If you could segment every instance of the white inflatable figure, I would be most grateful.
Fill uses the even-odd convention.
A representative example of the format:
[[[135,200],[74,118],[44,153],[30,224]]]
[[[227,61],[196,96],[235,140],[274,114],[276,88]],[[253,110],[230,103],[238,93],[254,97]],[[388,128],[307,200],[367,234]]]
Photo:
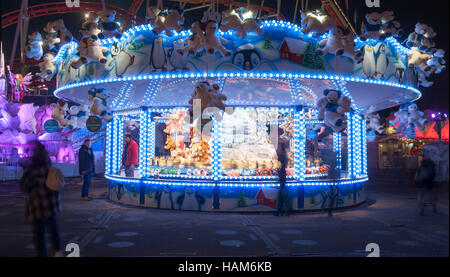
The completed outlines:
[[[42,49],[43,42],[41,34],[38,32],[33,32],[32,34],[28,36],[28,44],[25,49],[25,53],[27,58],[30,59],[40,60],[43,54],[43,47]]]
[[[87,63],[94,62],[98,62],[104,64],[107,60],[103,53],[108,53],[108,49],[100,44],[100,40],[95,36],[90,36],[88,37],[82,38],[78,46],[79,55],[79,59],[71,63],[72,68],[77,69],[82,65]]]
[[[316,53],[323,56],[328,53],[338,56],[346,56],[350,58],[354,61],[358,63],[362,62],[362,54],[360,50],[355,50],[356,45],[354,41],[354,37],[349,30],[345,30],[338,26],[333,26],[328,32],[328,36],[319,42],[319,46],[324,47],[316,49]]]
[[[100,18],[101,17],[102,21],[100,25],[101,29],[101,33],[97,34],[100,39],[111,38],[116,37],[114,38],[120,39],[122,35],[120,31],[120,27],[118,23],[116,22],[115,21],[116,11],[112,10],[107,10],[109,11],[104,11],[99,13]]]
[[[190,55],[194,55],[198,52],[205,48],[205,37],[201,22],[197,21],[191,25],[191,36],[190,36],[184,40],[184,43],[188,45],[184,49],[176,50],[182,55],[189,53]]]
[[[255,32],[260,35],[264,32],[260,27],[256,19],[252,18],[248,18],[243,20],[241,20],[240,16],[236,13],[234,9],[230,9],[222,12],[222,19],[221,23],[220,28],[224,33],[230,30],[234,30],[236,35],[242,38],[247,38],[247,33],[251,32]]]
[[[44,43],[48,51],[49,50],[55,49],[55,46],[59,44],[61,42],[59,36],[58,38],[58,33],[55,27],[56,27],[56,23],[54,22],[48,22],[44,28],[43,29],[46,34],[45,37]]]
[[[65,44],[72,42],[73,38],[73,36],[70,32],[65,26],[64,21],[61,19],[58,20],[54,22],[54,27],[57,32],[58,32],[60,41],[59,46],[60,47]]]
[[[397,132],[401,133],[405,133],[408,127],[408,118],[409,114],[408,113],[408,109],[407,105],[401,105],[398,111],[394,113],[394,117],[395,115],[397,117],[393,120],[389,121],[389,123],[392,127],[398,124],[400,124],[395,128]]]
[[[351,111],[351,100],[347,97],[342,95],[342,92],[334,89],[327,89],[323,91],[324,96],[316,100],[316,105],[319,109],[318,120],[324,120],[325,126],[329,128],[333,132],[342,132],[345,128],[344,120],[346,119],[345,113]]]
[[[82,29],[79,31],[83,38],[91,36],[98,36],[98,35],[101,31],[99,28],[99,20],[100,18],[98,14],[94,12],[88,12],[85,17],[85,21],[82,25]]]
[[[159,18],[156,22],[160,24],[155,25],[152,31],[154,34],[158,35],[164,31],[165,31],[166,35],[170,37],[173,36],[173,31],[179,32],[182,30],[182,26],[184,23],[184,11],[181,9],[173,9],[175,10],[171,10],[169,14],[162,20]]]
[[[427,65],[428,65],[433,69],[431,69],[433,73],[438,74],[445,70],[446,68],[445,63],[446,65],[446,61],[444,60],[445,52],[443,49],[439,49],[435,51],[431,59],[427,60]]]
[[[184,40],[180,39],[178,40],[174,40],[173,42],[173,46],[170,50],[169,55],[169,61],[172,66],[172,71],[181,70],[187,70],[187,60],[186,56],[183,55],[183,50],[185,49],[184,44]]]
[[[165,50],[163,44],[163,40],[160,38],[155,38],[152,45],[150,59],[153,70],[151,71],[155,72],[158,70],[164,71],[168,69],[166,67],[167,61],[167,59]]]
[[[419,84],[424,87],[430,87],[433,83],[434,82],[427,81],[427,77],[429,77],[432,72],[432,67],[427,64],[427,61],[431,59],[433,57],[427,53],[421,52],[417,47],[413,47],[409,50],[408,55],[408,68],[412,69],[412,68],[416,70],[417,74],[418,74]]]
[[[79,106],[73,105],[75,106],[70,107],[68,111],[67,122],[67,126],[71,129],[77,129],[78,127],[78,119],[77,115],[78,115],[80,109]]]
[[[216,52],[214,51],[219,51],[222,55],[227,56],[231,56],[231,51],[229,51],[222,45],[227,43],[227,40],[217,36],[216,34],[218,27],[217,22],[213,21],[209,21],[206,23],[205,30],[205,48],[208,54],[213,54]]]
[[[372,45],[368,44],[367,43],[364,47],[364,54],[363,63],[362,68],[363,66],[363,71],[367,79],[373,79],[376,71],[376,66],[374,48]]]
[[[40,67],[40,72],[35,75],[39,76],[42,79],[49,81],[53,78],[56,73],[55,57],[57,53],[55,51],[51,50],[50,50],[43,55],[43,61],[37,65]]]
[[[67,121],[68,121],[66,117],[68,110],[69,110],[67,102],[64,99],[60,98],[57,102],[57,103],[54,109],[53,109],[51,117],[58,122],[59,129],[67,126]]]
[[[32,103],[30,104],[21,104],[19,109],[18,116],[20,120],[20,131],[24,133],[31,132],[35,134],[37,133],[37,128],[36,130],[37,122],[35,116],[34,116],[36,111],[38,107],[33,105]]]
[[[301,29],[302,33],[307,34],[311,33],[313,37],[317,38],[322,35],[328,30],[336,26],[336,24],[333,18],[325,14],[318,12],[311,12],[309,11],[305,13],[301,10]]]
[[[372,106],[371,105],[364,116],[365,119],[367,124],[367,128],[368,130],[372,130],[378,133],[378,134],[382,134],[384,132],[384,128],[380,123],[380,115],[376,112],[374,111],[374,107]]]
[[[424,113],[420,111],[416,103],[412,103],[408,105],[408,124],[412,127],[414,127],[421,131],[424,129],[426,122],[427,124],[427,119],[423,117]]]

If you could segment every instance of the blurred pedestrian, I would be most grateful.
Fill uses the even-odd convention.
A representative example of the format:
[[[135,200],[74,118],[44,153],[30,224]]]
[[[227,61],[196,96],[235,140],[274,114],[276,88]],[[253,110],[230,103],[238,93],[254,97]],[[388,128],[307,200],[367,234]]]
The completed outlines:
[[[38,141],[34,141],[33,153],[30,165],[25,168],[22,179],[20,181],[20,189],[25,195],[26,217],[27,221],[32,222],[33,236],[36,252],[39,257],[43,257],[47,256],[47,252],[45,232],[47,226],[50,232],[52,245],[55,252],[55,257],[61,256],[61,244],[57,221],[57,213],[61,211],[60,198],[59,192],[49,189],[46,185],[47,178],[51,165],[51,161],[45,147]]]
[[[88,196],[89,189],[91,181],[92,175],[95,174],[95,169],[94,156],[93,151],[91,147],[91,139],[86,139],[81,147],[79,151],[79,172],[83,179],[83,183],[81,195],[81,199],[87,201],[92,200]]]
[[[138,154],[139,148],[137,143],[131,138],[131,134],[130,133],[126,133],[124,137],[124,142],[125,142],[123,150],[122,159],[122,165],[125,169],[125,170],[126,177],[134,177],[134,170],[135,168],[138,164]]]
[[[280,168],[278,170],[278,174],[280,186],[278,199],[277,204],[277,211],[274,216],[282,216],[284,212],[290,213],[292,211],[286,211],[285,203],[286,185],[286,168],[289,161],[287,150],[289,146],[289,140],[283,138],[279,138],[276,153],[277,151],[278,160],[280,164]]]
[[[424,216],[424,210],[426,205],[428,204],[432,205],[432,212],[437,213],[436,201],[437,199],[437,188],[434,181],[436,175],[435,170],[435,166],[434,161],[428,158],[424,158],[420,166],[417,170],[415,176],[415,180],[419,186],[419,190],[418,197],[420,214]]]

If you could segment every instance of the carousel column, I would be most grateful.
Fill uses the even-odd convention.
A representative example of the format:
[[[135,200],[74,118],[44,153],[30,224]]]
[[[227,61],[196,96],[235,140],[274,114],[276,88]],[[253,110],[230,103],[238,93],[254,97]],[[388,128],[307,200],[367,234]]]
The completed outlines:
[[[105,158],[105,173],[108,174],[113,174],[113,170],[112,166],[113,162],[113,131],[114,121],[111,121],[106,124],[106,137]]]
[[[121,116],[117,115],[116,115],[113,120],[114,124],[113,131],[113,168],[112,166],[113,173],[120,171],[122,164],[123,141],[124,125],[123,127],[124,121]]]
[[[149,126],[150,122],[149,121],[149,113],[146,107],[141,111],[139,120],[140,122],[140,128],[139,159],[139,178],[144,178],[148,176],[148,156]]]
[[[361,117],[361,124],[360,122],[361,128],[361,132],[362,156],[362,166],[361,175],[363,175],[367,176],[368,172],[367,165],[367,136],[366,125],[366,121],[362,115]]]
[[[341,170],[342,168],[342,148],[341,133],[333,133],[333,149],[336,154],[336,169]]]
[[[222,121],[216,121],[213,116],[212,141],[211,139],[212,151],[211,164],[212,176],[215,186],[213,192],[213,209],[220,209],[220,188],[218,182],[221,178],[222,166]]]
[[[297,181],[305,181],[305,172],[306,168],[305,161],[305,144],[306,136],[305,117],[303,108],[299,107],[294,110],[294,138],[293,136],[294,144],[294,176]]]
[[[346,115],[348,120],[347,131],[347,165],[348,173],[350,178],[354,178],[355,177],[355,173],[354,168],[355,170],[354,161],[355,156],[354,149],[354,123],[353,112],[347,112]]]

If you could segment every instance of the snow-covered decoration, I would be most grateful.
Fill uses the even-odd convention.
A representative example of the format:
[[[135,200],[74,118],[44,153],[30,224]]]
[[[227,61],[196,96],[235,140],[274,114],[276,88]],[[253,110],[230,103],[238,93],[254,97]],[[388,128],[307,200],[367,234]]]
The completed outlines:
[[[367,111],[364,117],[367,123],[367,128],[368,130],[372,130],[378,133],[378,134],[382,134],[384,131],[384,126],[380,124],[380,116],[376,111],[375,113],[374,109],[372,105]]]
[[[43,47],[42,49],[43,42],[41,34],[38,32],[33,32],[32,34],[28,36],[28,44],[25,49],[25,54],[28,59],[31,59],[40,60],[43,54]]]

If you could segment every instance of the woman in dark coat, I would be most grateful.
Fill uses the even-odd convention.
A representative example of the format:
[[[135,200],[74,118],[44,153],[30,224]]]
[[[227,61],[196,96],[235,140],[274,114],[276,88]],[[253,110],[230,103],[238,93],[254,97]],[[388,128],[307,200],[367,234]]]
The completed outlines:
[[[56,253],[55,256],[61,256],[61,244],[56,215],[61,209],[59,192],[51,190],[45,185],[51,162],[48,153],[43,145],[38,141],[34,141],[33,155],[30,163],[24,170],[23,176],[20,182],[20,189],[25,194],[26,206],[26,219],[33,224],[33,237],[38,257],[43,257],[47,256],[47,252],[45,234],[46,226],[50,231],[52,245]]]

